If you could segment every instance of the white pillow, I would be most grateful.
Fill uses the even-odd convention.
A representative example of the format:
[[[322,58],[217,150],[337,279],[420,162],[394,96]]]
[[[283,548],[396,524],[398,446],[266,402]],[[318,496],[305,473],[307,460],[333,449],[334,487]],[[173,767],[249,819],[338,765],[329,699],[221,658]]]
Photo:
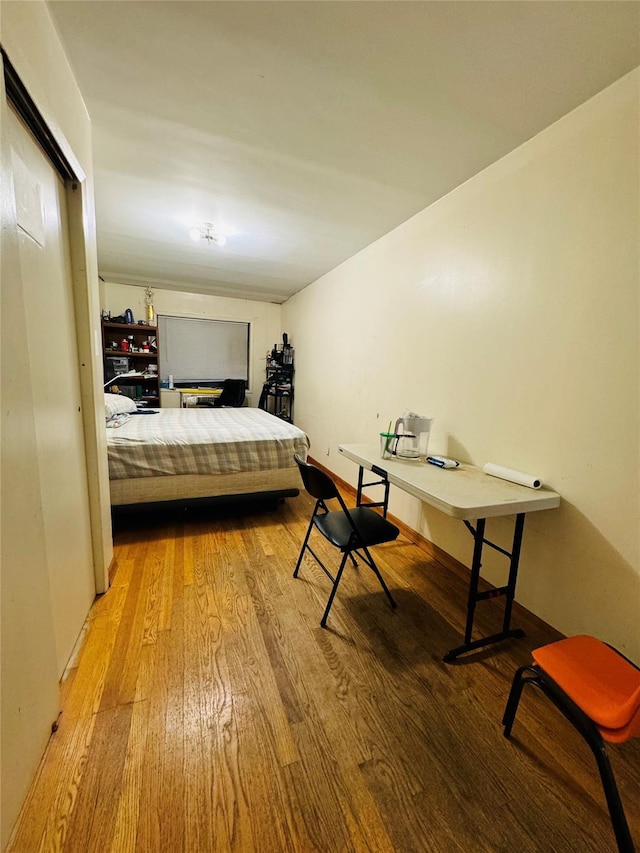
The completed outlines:
[[[117,414],[135,412],[137,408],[135,402],[129,397],[123,394],[114,394],[105,392],[105,406],[106,420]]]

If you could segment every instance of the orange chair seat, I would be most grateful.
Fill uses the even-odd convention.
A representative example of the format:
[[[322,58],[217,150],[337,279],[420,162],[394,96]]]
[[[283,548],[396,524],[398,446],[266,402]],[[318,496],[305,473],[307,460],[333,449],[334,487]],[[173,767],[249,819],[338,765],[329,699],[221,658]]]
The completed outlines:
[[[546,645],[532,652],[533,659],[597,726],[603,739],[610,742],[623,742],[635,735],[640,734],[640,670],[613,649],[596,638],[586,635],[578,635]]]

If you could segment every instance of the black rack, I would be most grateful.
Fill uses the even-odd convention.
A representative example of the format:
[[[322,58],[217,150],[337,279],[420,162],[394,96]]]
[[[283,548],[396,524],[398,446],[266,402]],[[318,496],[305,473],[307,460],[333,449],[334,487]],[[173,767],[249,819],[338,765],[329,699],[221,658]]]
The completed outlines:
[[[293,423],[294,375],[293,348],[284,346],[284,348],[276,347],[271,352],[267,354],[266,377],[259,403],[259,407],[290,423]]]

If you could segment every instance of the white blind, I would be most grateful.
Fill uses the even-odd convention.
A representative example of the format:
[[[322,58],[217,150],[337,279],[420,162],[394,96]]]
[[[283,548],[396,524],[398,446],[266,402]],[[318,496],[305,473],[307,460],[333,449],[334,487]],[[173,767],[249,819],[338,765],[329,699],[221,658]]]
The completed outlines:
[[[159,360],[162,381],[172,375],[175,383],[197,384],[215,382],[221,382],[225,379],[243,379],[248,382],[249,370],[249,323],[217,320],[207,320],[158,316]]]

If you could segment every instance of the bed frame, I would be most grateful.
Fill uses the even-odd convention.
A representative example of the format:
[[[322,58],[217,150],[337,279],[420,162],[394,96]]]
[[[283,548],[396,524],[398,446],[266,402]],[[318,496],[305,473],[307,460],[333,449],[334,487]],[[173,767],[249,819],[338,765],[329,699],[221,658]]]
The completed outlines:
[[[176,502],[207,498],[236,498],[241,497],[252,498],[279,499],[298,495],[302,486],[298,467],[294,466],[290,468],[228,474],[195,474],[110,480],[111,506],[118,506],[164,502]]]

